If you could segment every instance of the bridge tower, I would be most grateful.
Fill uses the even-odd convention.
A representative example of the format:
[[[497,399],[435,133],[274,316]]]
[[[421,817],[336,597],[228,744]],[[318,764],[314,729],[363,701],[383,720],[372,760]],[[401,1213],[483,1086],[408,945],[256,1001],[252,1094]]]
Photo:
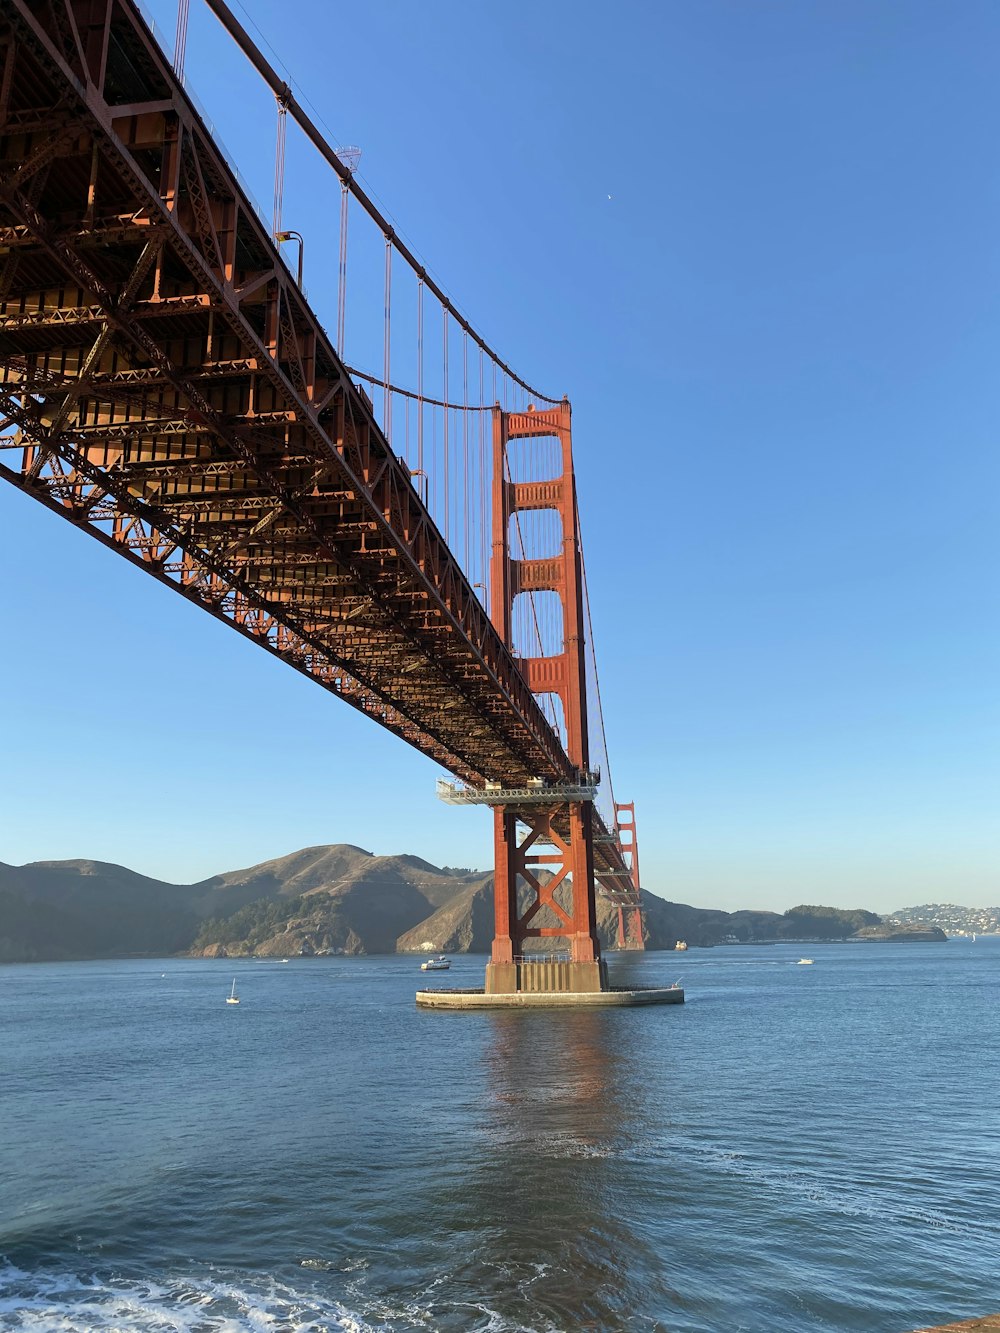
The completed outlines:
[[[571,407],[566,399],[551,410],[508,412],[498,406],[493,409],[493,460],[491,606],[492,621],[507,647],[513,650],[513,605],[519,592],[554,592],[562,603],[562,652],[551,656],[518,656],[518,664],[534,694],[556,694],[562,703],[567,753],[574,771],[569,784],[539,786],[527,799],[514,796],[494,806],[495,862],[495,936],[486,975],[486,993],[533,991],[594,992],[608,989],[606,966],[601,956],[596,920],[593,833],[594,780],[589,764],[582,566],[571,437]],[[510,544],[511,519],[527,510],[553,510],[560,516],[563,534],[560,553],[547,558],[514,558]],[[534,437],[554,437],[558,443],[562,469],[557,477],[540,480],[512,480],[507,444]],[[526,940],[557,937],[569,941],[568,959],[525,957]]]
[[[617,829],[622,852],[628,859],[630,877],[635,893],[635,904],[628,904],[618,901],[618,934],[617,941],[619,949],[632,949],[641,950],[645,947],[642,930],[642,916],[637,834],[634,802],[616,804],[615,808]]]

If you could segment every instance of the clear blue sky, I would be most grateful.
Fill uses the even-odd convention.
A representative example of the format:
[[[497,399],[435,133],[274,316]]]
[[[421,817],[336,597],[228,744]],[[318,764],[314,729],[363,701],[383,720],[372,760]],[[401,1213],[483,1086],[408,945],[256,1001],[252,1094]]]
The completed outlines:
[[[570,396],[598,653],[617,795],[637,800],[644,884],[656,894],[704,906],[785,908],[801,901],[884,909],[931,900],[990,905],[1000,900],[1000,646],[997,587],[1000,546],[1000,175],[996,152],[1000,8],[990,0],[667,0],[663,3],[377,3],[345,8],[311,0],[243,3],[338,142],[363,146],[362,175],[413,247],[492,343],[531,380]],[[377,852],[413,851],[439,863],[488,866],[492,850],[486,818],[437,804],[431,763],[7,487],[0,488],[5,743],[0,798],[0,860],[94,856],[184,881],[320,842],[352,841]],[[199,0],[192,0],[188,77],[262,204],[271,204],[275,104]],[[338,222],[326,170],[291,128],[284,222],[306,234],[306,287],[331,326]],[[155,0],[151,12],[173,39],[174,0]]]

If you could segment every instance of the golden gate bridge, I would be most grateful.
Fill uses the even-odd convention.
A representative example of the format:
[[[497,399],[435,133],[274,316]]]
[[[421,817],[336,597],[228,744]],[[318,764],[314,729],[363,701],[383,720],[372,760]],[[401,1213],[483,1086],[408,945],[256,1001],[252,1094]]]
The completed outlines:
[[[0,4],[0,476],[430,757],[454,779],[438,783],[444,800],[492,807],[495,839],[495,936],[485,990],[498,995],[537,990],[596,992],[609,988],[597,931],[596,894],[617,903],[620,947],[643,947],[635,807],[615,801],[607,758],[573,465],[571,403],[542,394],[518,375],[474,328],[398,235],[357,180],[358,150],[332,146],[223,0],[206,2],[275,95],[275,201],[270,219],[257,207],[183,80],[189,0],[180,0],[173,58],[133,0],[3,0]],[[335,339],[326,332],[302,290],[306,238],[282,225],[287,117],[292,117],[339,180],[341,202]],[[382,366],[353,366],[347,341],[349,285],[351,239],[362,220],[382,246]],[[298,245],[294,275],[282,256],[291,241]],[[561,949],[542,962],[543,940]]]

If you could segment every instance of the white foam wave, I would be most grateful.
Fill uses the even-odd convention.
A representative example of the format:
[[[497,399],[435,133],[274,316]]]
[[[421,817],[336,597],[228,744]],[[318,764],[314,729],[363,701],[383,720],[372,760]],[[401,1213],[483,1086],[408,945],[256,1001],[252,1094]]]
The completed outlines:
[[[337,1302],[299,1292],[277,1282],[263,1282],[259,1288],[210,1277],[195,1283],[183,1279],[135,1280],[93,1276],[82,1272],[27,1271],[0,1262],[0,1329],[7,1333],[335,1333],[380,1333],[384,1325],[367,1323],[363,1316]]]
[[[343,1272],[348,1280],[343,1294],[354,1308],[315,1293],[299,1291],[274,1280],[231,1279],[217,1272],[192,1281],[191,1276],[133,1279],[105,1274],[98,1276],[83,1269],[26,1271],[0,1259],[0,1333],[397,1333],[401,1330],[436,1330],[445,1316],[451,1327],[467,1327],[481,1333],[552,1333],[556,1327],[546,1320],[530,1329],[480,1301],[437,1300],[440,1277],[412,1296],[391,1300],[368,1289],[364,1280],[369,1261],[357,1258],[338,1262],[309,1258],[300,1261],[301,1268]],[[511,1276],[511,1285],[524,1296],[547,1269],[545,1265],[532,1265],[529,1272]]]

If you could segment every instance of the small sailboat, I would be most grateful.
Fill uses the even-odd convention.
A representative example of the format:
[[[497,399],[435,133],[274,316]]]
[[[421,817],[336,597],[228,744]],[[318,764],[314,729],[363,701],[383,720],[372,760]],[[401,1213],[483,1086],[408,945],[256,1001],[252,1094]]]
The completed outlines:
[[[236,995],[236,978],[234,977],[230,994],[226,999],[226,1004],[237,1005],[240,1003],[240,999]]]

